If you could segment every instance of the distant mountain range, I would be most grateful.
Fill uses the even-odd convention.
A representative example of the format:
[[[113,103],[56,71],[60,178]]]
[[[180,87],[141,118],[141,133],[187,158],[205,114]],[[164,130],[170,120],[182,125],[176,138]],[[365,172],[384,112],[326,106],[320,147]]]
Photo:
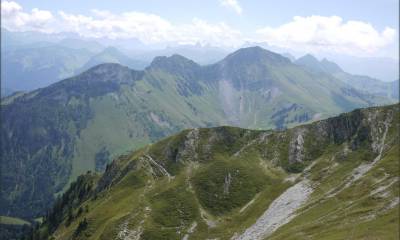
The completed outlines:
[[[100,52],[91,57],[78,71],[78,72],[82,72],[102,63],[117,63],[128,67],[137,70],[141,70],[148,66],[149,62],[139,60],[135,60],[127,56],[114,47],[107,47]]]
[[[382,96],[395,99],[399,99],[399,80],[391,82],[385,82],[366,76],[358,75],[354,75],[347,73],[340,68],[337,64],[326,59],[318,60],[312,55],[308,54],[294,61],[297,64],[303,66],[316,73],[320,73],[329,74],[337,78],[353,87],[358,90],[369,93],[375,95]]]
[[[42,88],[61,80],[79,73],[101,63],[119,63],[137,69],[143,69],[150,63],[132,59],[128,57],[113,47],[106,48],[97,42],[71,38],[63,38],[57,39],[40,37],[37,41],[27,42],[22,41],[22,33],[17,34],[2,30],[5,36],[2,39],[2,58],[1,67],[5,70],[1,72],[2,82],[2,92],[3,96],[16,91],[30,91],[38,88]]]
[[[60,80],[82,72],[96,65],[103,63],[118,63],[137,70],[142,70],[157,56],[179,54],[186,56],[204,64],[213,63],[221,59],[227,55],[227,51],[215,47],[199,46],[189,46],[180,45],[163,49],[149,49],[139,44],[135,47],[134,40],[124,42],[124,44],[115,41],[98,39],[94,40],[90,39],[82,39],[72,34],[63,33],[57,34],[47,34],[35,32],[11,32],[2,28],[2,70],[2,95],[6,96],[16,91],[29,91],[47,86]],[[118,45],[118,48],[112,46]]]
[[[101,63],[118,63],[137,70],[143,70],[156,56],[170,56],[174,54],[178,54],[202,64],[210,64],[221,60],[228,54],[228,50],[216,47],[197,45],[181,45],[173,44],[169,47],[156,49],[145,45],[136,39],[123,40],[97,39],[84,39],[74,34],[68,33],[48,34],[36,32],[11,32],[2,28],[2,73],[2,95],[6,96],[16,91],[29,91],[47,86],[64,78],[73,76]],[[379,80],[365,76],[348,74],[338,66],[337,72],[327,72],[334,75],[357,89],[374,94],[397,98],[398,90],[390,93],[390,89],[396,88],[399,82],[383,83]],[[286,51],[282,55],[295,62],[295,57]],[[317,64],[315,58],[314,65],[321,65],[330,61],[324,60]],[[298,59],[297,63],[306,62],[303,58]],[[319,67],[314,66],[314,70]]]
[[[92,53],[84,49],[73,49],[64,47],[57,45],[48,46],[18,49],[15,50],[2,52],[1,68],[5,70],[1,72],[2,82],[3,87],[17,91],[28,91],[47,86],[60,80],[73,75],[75,71],[84,65],[89,60]]]
[[[384,82],[388,82],[393,81],[399,78],[399,59],[392,58],[386,57],[360,57],[342,54],[334,53],[322,52],[318,52],[316,56],[320,59],[328,59],[334,62],[340,66],[344,71],[350,73],[354,75],[366,75],[376,79],[383,80]],[[274,46],[269,44],[266,42],[248,42],[241,46],[242,48],[246,47],[259,46],[281,54],[287,57],[293,61],[297,58],[308,54],[301,49],[292,49]]]
[[[139,71],[114,63],[100,64],[78,75],[28,93],[21,93],[2,99],[1,118],[2,191],[0,202],[3,207],[0,214],[30,219],[42,215],[50,203],[54,201],[54,194],[62,191],[70,181],[86,171],[104,171],[107,163],[120,154],[137,149],[183,129],[198,127],[206,127],[228,125],[259,129],[284,128],[316,120],[356,108],[391,103],[392,99],[361,92],[328,74],[321,75],[299,65],[280,55],[258,47],[251,47],[234,52],[215,64],[202,66],[180,55],[174,55],[170,57],[156,57],[145,70]]]
[[[146,61],[150,61],[154,58],[158,56],[170,56],[174,54],[185,56],[187,58],[191,59],[197,63],[204,65],[216,63],[216,62],[221,60],[230,53],[226,50],[221,48],[209,46],[203,46],[199,45],[180,45],[170,46],[163,49],[155,50],[138,50],[140,49],[132,50],[126,50],[127,54],[131,57],[137,59],[141,59]]]

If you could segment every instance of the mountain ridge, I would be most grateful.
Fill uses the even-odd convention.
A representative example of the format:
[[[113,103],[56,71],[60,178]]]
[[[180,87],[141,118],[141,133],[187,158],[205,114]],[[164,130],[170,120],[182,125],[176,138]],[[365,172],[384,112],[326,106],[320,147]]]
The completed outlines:
[[[310,54],[304,56],[293,62],[299,65],[303,66],[316,73],[325,74],[329,74],[345,83],[354,88],[359,90],[359,91],[375,95],[387,97],[397,100],[399,99],[398,87],[397,89],[395,84],[398,84],[398,80],[391,82],[384,82],[378,79],[372,78],[368,76],[350,74],[346,72],[334,62],[330,61],[325,58],[320,61]]]
[[[346,237],[350,229],[357,227],[358,231],[352,236],[356,239],[361,239],[367,235],[379,238],[391,239],[396,237],[396,227],[399,220],[397,213],[399,205],[396,187],[399,183],[396,155],[399,141],[399,104],[389,106],[360,109],[331,118],[281,131],[261,131],[227,127],[185,130],[146,147],[119,157],[107,166],[105,173],[100,176],[90,173],[80,177],[57,203],[39,230],[39,238],[52,235],[64,240],[74,236],[81,239],[103,239],[133,237],[140,239],[202,239],[212,237],[223,239],[296,239],[305,235],[310,239],[336,239]],[[291,199],[289,195],[297,190],[306,192],[303,199]],[[286,214],[291,217],[282,223],[276,216]],[[334,223],[326,226],[320,219]],[[337,208],[338,199],[345,208]],[[293,201],[296,205],[288,205],[287,201]]]

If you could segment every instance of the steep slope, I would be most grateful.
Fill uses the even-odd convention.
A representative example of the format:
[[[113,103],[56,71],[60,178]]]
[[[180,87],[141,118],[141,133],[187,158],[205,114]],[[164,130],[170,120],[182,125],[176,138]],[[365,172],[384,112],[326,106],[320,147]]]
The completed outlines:
[[[398,100],[399,96],[398,89],[398,81],[388,82],[384,82],[380,80],[366,76],[360,75],[356,75],[350,74],[342,70],[337,64],[326,59],[319,61],[313,56],[308,54],[300,58],[295,61],[296,64],[303,66],[314,72],[319,73],[324,73],[329,74],[339,79],[345,83],[360,91],[369,93],[374,95],[386,97]]]
[[[226,127],[187,130],[131,153],[121,156],[108,165],[104,174],[100,175],[89,173],[81,176],[58,201],[35,235],[36,239],[45,239],[49,234],[58,239],[249,239],[362,239],[367,237],[379,239],[398,239],[399,211],[398,187],[399,181],[398,163],[399,125],[399,104],[383,107],[357,110],[328,119],[282,131],[260,131]]]
[[[49,203],[53,202],[55,194],[62,191],[72,179],[89,170],[102,171],[111,159],[129,150],[136,149],[186,128],[231,125],[256,129],[283,128],[329,116],[363,106],[368,106],[385,102],[385,100],[361,93],[326,75],[322,76],[314,74],[291,62],[286,58],[258,47],[239,50],[214,65],[202,66],[179,55],[155,58],[148,68],[142,71],[135,71],[117,64],[105,64],[99,65],[77,76],[64,80],[45,88],[28,93],[13,96],[3,101],[1,110],[2,124],[1,128],[2,192],[0,202],[4,208],[0,209],[0,214],[14,217],[31,218],[42,215]]]
[[[156,73],[147,73],[134,71],[116,64],[105,64],[96,67],[76,77],[65,80],[45,88],[3,102],[1,110],[2,121],[1,140],[2,177],[1,214],[29,218],[42,214],[49,203],[53,201],[53,194],[62,190],[70,180],[89,170],[102,171],[107,163],[115,156],[121,154],[130,149],[137,148],[185,128],[223,123],[223,114],[202,99],[185,100],[180,97],[173,78],[154,78]],[[151,81],[161,80],[162,89],[152,87]]]
[[[216,78],[219,84],[221,103],[227,116],[237,126],[255,128],[268,128],[272,126],[279,128],[290,126],[297,122],[304,122],[326,117],[339,112],[348,111],[362,105],[370,105],[383,99],[360,93],[328,75],[315,74],[290,62],[290,60],[278,54],[267,51],[259,47],[253,47],[239,50],[229,55],[223,60],[212,67],[218,69]]]

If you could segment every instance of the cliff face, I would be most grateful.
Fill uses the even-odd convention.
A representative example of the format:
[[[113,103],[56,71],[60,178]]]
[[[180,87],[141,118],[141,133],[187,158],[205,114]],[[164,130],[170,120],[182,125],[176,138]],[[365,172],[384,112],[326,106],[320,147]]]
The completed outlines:
[[[314,239],[345,238],[350,230],[354,230],[353,239],[359,239],[368,236],[387,239],[395,238],[399,219],[397,213],[399,205],[398,193],[399,175],[398,171],[399,117],[399,104],[383,107],[361,109],[332,118],[282,131],[259,131],[230,127],[195,129],[187,130],[131,153],[120,157],[107,166],[105,173],[100,176],[89,174],[82,176],[79,184],[66,193],[41,227],[42,237],[49,233],[60,239],[203,239],[209,238],[230,239],[298,239],[301,235]]]

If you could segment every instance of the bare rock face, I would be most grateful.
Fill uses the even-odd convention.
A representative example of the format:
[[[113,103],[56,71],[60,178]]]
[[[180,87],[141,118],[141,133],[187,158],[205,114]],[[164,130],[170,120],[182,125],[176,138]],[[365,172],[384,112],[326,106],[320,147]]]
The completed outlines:
[[[200,129],[197,128],[190,130],[186,136],[185,140],[182,146],[180,147],[176,157],[178,161],[185,160],[183,159],[197,160],[198,156],[197,149],[198,151],[199,137],[199,130]]]
[[[371,126],[369,134],[371,142],[371,147],[374,153],[379,154],[380,151],[382,147],[382,140],[381,142],[382,136],[383,136],[385,131],[387,131],[388,124],[392,121],[393,116],[393,112],[389,111],[385,114],[384,119],[385,117],[384,121],[379,120],[381,116],[382,118],[382,114],[380,114],[378,110],[373,112],[368,112],[367,116],[366,116],[365,120],[367,124]]]
[[[295,134],[295,135],[292,139],[289,146],[289,163],[291,164],[295,163],[299,163],[303,162],[304,156],[304,138],[305,130],[303,129],[298,129]]]
[[[227,195],[228,193],[229,195],[229,190],[232,180],[231,174],[230,172],[225,176],[224,181],[224,186],[223,193]]]

